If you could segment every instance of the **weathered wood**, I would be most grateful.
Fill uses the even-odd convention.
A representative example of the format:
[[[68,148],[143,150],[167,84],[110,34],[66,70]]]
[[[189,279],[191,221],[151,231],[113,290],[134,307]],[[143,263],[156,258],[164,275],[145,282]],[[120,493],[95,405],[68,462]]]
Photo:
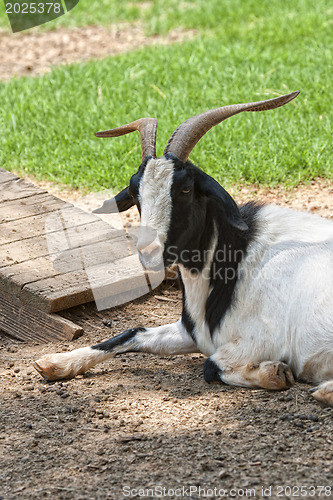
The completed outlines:
[[[46,190],[40,188],[19,178],[15,179],[12,179],[8,181],[1,184],[0,195],[0,203],[29,197],[38,194],[46,193]]]
[[[8,182],[9,180],[13,180],[18,179],[18,176],[10,172],[6,171],[2,169],[0,169],[0,184],[5,183],[3,182]],[[1,186],[0,188],[1,190]]]
[[[72,254],[77,256],[78,252],[73,251],[77,248],[87,245],[97,244],[98,242],[106,240],[112,240],[114,236],[118,236],[120,232],[100,220],[91,223],[54,232],[51,230],[49,235],[44,234],[5,244],[0,246],[0,268],[48,255],[52,255],[60,253],[66,252],[69,246],[68,255]],[[70,259],[66,261],[71,265]],[[63,272],[68,271],[63,268]]]
[[[82,328],[70,321],[55,314],[50,315],[43,312],[30,306],[25,305],[18,299],[8,294],[0,292],[0,330],[18,339],[26,341],[32,341],[40,343],[44,343],[52,341],[71,340],[83,334]]]
[[[25,284],[55,276],[61,273],[53,265],[50,256],[46,256],[2,268],[0,271],[0,289],[15,296],[19,296],[22,288]]]
[[[0,328],[19,339],[43,341],[71,338],[82,330],[71,323],[50,313],[66,309],[95,299],[99,309],[116,306],[149,292],[146,276],[137,256],[133,255],[136,236],[129,237],[123,229],[117,229],[102,221],[96,215],[88,214],[5,171],[0,168]]]
[[[103,309],[121,304],[143,295],[149,291],[144,271],[136,255],[102,263],[92,266],[87,266],[85,271],[66,273],[25,285],[20,292],[19,297],[23,302],[36,307],[45,312],[57,312],[84,303],[95,300],[99,301],[98,309]]]
[[[43,194],[38,194],[21,199],[4,202],[0,203],[0,223],[22,219],[28,217],[49,212],[67,207],[71,207],[74,206],[58,198],[47,193],[41,193]]]
[[[101,220],[96,215],[87,213],[73,206],[64,206],[63,209],[52,212],[47,212],[42,214],[32,215],[22,219],[1,223],[0,238],[0,246],[4,244],[22,240],[41,234],[41,230],[45,234],[45,224],[49,223],[49,227],[52,222],[51,218],[54,213],[59,214],[59,217],[65,218],[64,224],[66,228],[75,227]],[[48,234],[52,232],[52,228],[48,227]],[[58,230],[56,226],[54,230]]]
[[[81,247],[62,252],[57,255],[48,255],[0,268],[0,289],[19,297],[22,287],[28,284],[54,277],[71,272],[80,272],[87,268],[100,264],[121,258],[128,255],[128,242],[130,241],[124,232],[119,231],[119,235],[103,242],[94,243],[85,247]],[[85,280],[85,273],[81,278]],[[132,244],[133,248],[135,244],[133,240]]]

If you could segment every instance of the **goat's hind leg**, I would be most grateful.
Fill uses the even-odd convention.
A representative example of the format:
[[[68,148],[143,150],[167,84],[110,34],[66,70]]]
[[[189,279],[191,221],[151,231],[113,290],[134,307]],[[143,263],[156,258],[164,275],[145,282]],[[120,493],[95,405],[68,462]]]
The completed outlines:
[[[290,367],[286,364],[280,361],[262,361],[246,362],[241,355],[237,356],[235,352],[231,355],[234,350],[234,346],[229,344],[219,349],[216,353],[206,360],[204,367],[204,377],[207,383],[216,382],[222,382],[229,385],[254,388],[262,388],[270,390],[285,390],[290,388],[295,382]]]
[[[322,383],[318,386],[310,390],[310,391],[315,399],[320,403],[325,406],[333,407],[333,380],[331,380]]]
[[[46,379],[50,381],[72,378],[87,371],[98,363],[125,352],[149,352],[164,355],[187,354],[185,353],[197,352],[196,346],[192,339],[188,334],[180,321],[175,323],[154,328],[132,328],[102,343],[89,347],[78,348],[72,351],[45,355],[34,363],[36,370]]]

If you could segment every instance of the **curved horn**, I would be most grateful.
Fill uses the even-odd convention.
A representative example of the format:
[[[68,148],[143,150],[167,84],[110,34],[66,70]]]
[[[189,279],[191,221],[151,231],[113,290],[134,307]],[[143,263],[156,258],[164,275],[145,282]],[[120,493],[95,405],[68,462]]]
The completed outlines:
[[[95,133],[95,137],[116,137],[130,133],[134,131],[139,131],[140,133],[141,140],[142,160],[149,155],[156,157],[156,142],[157,120],[156,118],[142,118],[133,122],[114,129],[99,132]]]
[[[181,161],[186,162],[192,150],[199,140],[214,126],[228,118],[243,111],[262,111],[277,108],[286,104],[299,95],[299,90],[292,93],[275,98],[267,100],[251,103],[246,103],[226,106],[204,112],[200,114],[190,118],[181,124],[174,132],[170,138],[163,154],[170,152],[176,155]]]

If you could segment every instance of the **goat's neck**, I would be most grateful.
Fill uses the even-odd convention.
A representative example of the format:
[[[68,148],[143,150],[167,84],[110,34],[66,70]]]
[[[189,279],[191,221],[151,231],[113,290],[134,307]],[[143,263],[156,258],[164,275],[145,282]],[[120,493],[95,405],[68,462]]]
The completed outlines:
[[[200,238],[200,251],[202,258],[200,265],[193,259],[185,265],[179,266],[184,287],[184,309],[191,319],[195,326],[199,327],[205,323],[208,327],[211,335],[220,324],[223,317],[231,303],[238,276],[238,267],[245,253],[246,246],[245,242],[236,231],[226,224],[224,220],[220,221],[217,215],[210,214],[210,221]],[[205,240],[206,244],[201,243]]]
[[[205,321],[206,307],[206,303],[211,290],[210,280],[212,263],[214,258],[218,239],[216,229],[214,226],[214,231],[206,248],[197,254],[194,249],[192,262],[186,263],[186,266],[180,263],[179,268],[183,285],[183,305],[189,314],[190,317],[197,327],[202,325]],[[202,261],[198,262],[197,257],[202,257]]]

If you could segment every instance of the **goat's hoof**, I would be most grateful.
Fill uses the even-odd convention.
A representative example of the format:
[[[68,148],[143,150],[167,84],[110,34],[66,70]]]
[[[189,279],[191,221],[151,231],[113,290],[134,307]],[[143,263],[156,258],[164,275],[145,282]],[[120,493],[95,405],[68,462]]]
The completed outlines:
[[[316,387],[310,390],[313,396],[321,405],[326,406],[333,407],[333,380],[322,383],[317,387]]]
[[[52,381],[64,379],[68,379],[73,377],[66,367],[65,367],[63,361],[61,364],[59,356],[63,356],[60,354],[51,354],[44,356],[33,363],[34,368],[40,373],[44,379],[48,381]]]
[[[266,389],[271,390],[284,390],[288,389],[294,385],[295,381],[291,370],[289,366],[283,362],[277,361],[269,361],[260,363],[258,368],[259,382],[259,386]]]

